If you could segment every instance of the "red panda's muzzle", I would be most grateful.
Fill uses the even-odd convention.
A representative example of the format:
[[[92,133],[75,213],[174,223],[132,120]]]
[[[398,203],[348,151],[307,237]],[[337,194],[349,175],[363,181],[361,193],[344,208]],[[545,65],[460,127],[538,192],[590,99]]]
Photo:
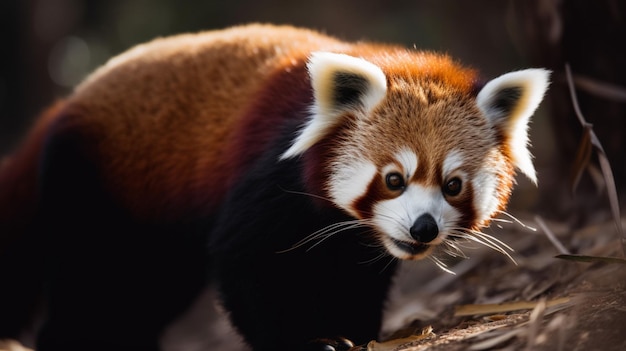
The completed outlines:
[[[410,241],[400,240],[392,238],[392,242],[395,247],[405,253],[410,257],[414,258],[423,256],[432,247],[429,243],[436,239],[439,233],[439,229],[435,220],[431,214],[425,213],[417,218],[410,228],[409,232],[414,241]]]
[[[428,243],[435,239],[438,235],[439,231],[437,224],[434,218],[429,214],[427,213],[420,216],[413,224],[410,229],[410,236],[420,243]]]
[[[391,240],[395,246],[403,252],[404,252],[411,257],[418,257],[424,254],[430,247],[430,245],[424,243],[418,242],[410,242],[397,240],[392,238]]]

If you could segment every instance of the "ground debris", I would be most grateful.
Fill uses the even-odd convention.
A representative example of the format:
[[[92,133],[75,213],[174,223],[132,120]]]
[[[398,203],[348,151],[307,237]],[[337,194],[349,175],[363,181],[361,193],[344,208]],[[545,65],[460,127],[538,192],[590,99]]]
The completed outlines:
[[[574,231],[558,223],[543,223],[553,229],[550,238],[515,225],[503,225],[497,236],[514,249],[516,265],[500,254],[484,248],[466,251],[469,258],[449,267],[457,274],[442,284],[416,280],[414,284],[424,288],[414,290],[407,286],[404,290],[409,296],[400,297],[399,304],[394,304],[389,318],[397,326],[399,319],[408,323],[401,330],[417,330],[424,326],[433,326],[433,336],[402,345],[393,351],[473,350],[626,350],[626,269],[621,258],[612,259],[619,255],[619,246],[610,232],[613,224],[609,221],[605,224]],[[573,253],[574,260],[556,258],[561,253],[553,240],[562,240],[562,245]],[[420,270],[420,275],[431,280],[434,276]],[[388,327],[387,340],[401,334],[390,332]],[[410,301],[419,301],[418,307],[412,306]],[[468,266],[467,261],[475,261]]]

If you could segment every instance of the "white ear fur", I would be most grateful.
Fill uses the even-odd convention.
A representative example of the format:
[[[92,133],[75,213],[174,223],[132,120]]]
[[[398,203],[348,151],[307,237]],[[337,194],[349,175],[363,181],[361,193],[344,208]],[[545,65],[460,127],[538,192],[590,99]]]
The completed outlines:
[[[347,111],[351,111],[369,113],[382,99],[386,93],[387,87],[386,76],[379,67],[363,59],[341,54],[326,52],[316,52],[311,55],[307,66],[314,95],[314,103],[311,110],[312,114],[305,126],[299,133],[292,146],[280,158],[285,159],[301,154],[325,136],[331,129],[339,123],[341,115]]]
[[[476,100],[478,106],[493,126],[502,132],[512,154],[514,165],[532,181],[536,184],[537,180],[535,171],[532,161],[532,156],[528,149],[528,125],[531,117],[542,100],[549,84],[550,71],[542,69],[527,69],[502,75],[488,82],[479,93]]]

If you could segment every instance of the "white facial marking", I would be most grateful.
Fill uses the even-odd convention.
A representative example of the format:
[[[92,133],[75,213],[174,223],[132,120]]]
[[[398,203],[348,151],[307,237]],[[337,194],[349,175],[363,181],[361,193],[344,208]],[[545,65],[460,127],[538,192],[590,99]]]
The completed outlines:
[[[408,254],[392,244],[390,239],[407,242],[415,242],[411,236],[409,230],[417,218],[426,213],[430,214],[436,221],[439,229],[439,234],[437,238],[428,244],[434,246],[441,243],[445,237],[446,232],[449,230],[449,225],[457,222],[460,216],[457,210],[446,201],[439,187],[424,187],[418,184],[413,183],[408,185],[405,191],[399,197],[379,202],[375,205],[373,209],[374,214],[373,219],[376,228],[388,238],[382,239],[390,253],[400,258],[407,258]]]
[[[499,207],[499,201],[496,195],[496,187],[498,183],[497,177],[493,170],[486,167],[483,167],[476,175],[473,180],[474,200],[474,207],[476,211],[477,221],[482,221],[488,219],[491,214]]]
[[[463,157],[460,151],[456,150],[451,150],[448,154],[445,159],[443,165],[443,170],[442,168],[444,178],[450,176],[452,172],[459,169],[463,164]]]
[[[447,201],[439,186],[430,186],[426,187],[418,183],[414,182],[408,184],[403,193],[398,197],[377,203],[373,209],[374,215],[372,219],[376,228],[383,234],[382,241],[389,253],[399,258],[406,259],[413,259],[420,258],[428,254],[431,249],[445,240],[446,236],[456,225],[462,214]],[[432,241],[428,243],[423,252],[415,254],[410,253],[398,246],[395,242],[399,241],[411,244],[416,244],[410,233],[410,229],[417,219],[424,214],[430,214],[436,221],[440,234]],[[464,160],[462,152],[458,150],[452,150],[445,158],[442,167],[444,181],[449,177],[459,177],[464,182],[468,181],[468,174],[462,170]],[[418,156],[406,148],[396,154],[397,161],[404,167],[404,171],[410,176],[418,171]],[[384,169],[394,170],[395,165],[389,165]]]
[[[403,166],[404,176],[411,177],[416,172],[418,164],[418,158],[416,154],[412,151],[406,148],[396,153],[395,156],[396,160]]]
[[[353,202],[365,194],[372,179],[376,176],[377,170],[376,166],[370,162],[361,160],[361,161],[354,160],[353,162],[347,163],[336,164],[332,166],[332,170],[331,183],[329,184],[331,197],[334,203],[348,212],[357,218],[361,216],[352,208]]]
[[[474,177],[473,183],[474,185],[474,207],[476,210],[476,214],[478,222],[488,219],[498,208],[500,201],[496,195],[497,193],[496,188],[498,185],[498,174],[496,170],[503,167],[502,165],[488,163],[482,166],[478,171]]]

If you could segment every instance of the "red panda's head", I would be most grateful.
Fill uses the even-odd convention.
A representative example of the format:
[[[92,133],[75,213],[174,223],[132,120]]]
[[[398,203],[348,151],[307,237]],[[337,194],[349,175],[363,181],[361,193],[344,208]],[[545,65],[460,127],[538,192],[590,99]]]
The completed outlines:
[[[418,259],[426,256],[440,243],[450,243],[449,238],[481,239],[479,230],[506,206],[513,183],[515,168],[536,183],[536,176],[528,147],[527,127],[530,118],[542,99],[548,85],[549,72],[541,69],[531,69],[505,74],[488,82],[477,92],[474,73],[457,65],[446,57],[430,54],[403,51],[362,58],[336,53],[320,52],[310,55],[308,67],[314,98],[310,119],[302,129],[292,145],[281,157],[287,158],[302,154],[315,145],[324,144],[324,160],[318,165],[325,194],[335,205],[373,229],[378,239],[392,256],[404,259]]]

